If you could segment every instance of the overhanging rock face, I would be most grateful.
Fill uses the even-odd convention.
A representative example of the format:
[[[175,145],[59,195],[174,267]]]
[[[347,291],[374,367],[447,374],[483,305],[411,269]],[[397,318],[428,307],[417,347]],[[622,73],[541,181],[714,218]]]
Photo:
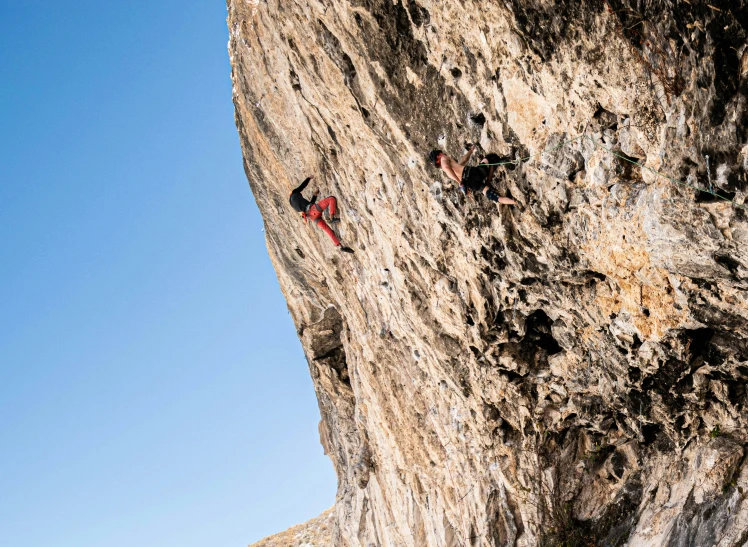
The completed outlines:
[[[748,14],[745,1],[521,1],[335,0],[328,2],[229,0],[228,19],[236,117],[249,183],[265,220],[268,249],[305,350],[322,414],[320,436],[338,474],[335,546],[558,545],[560,537],[579,545],[742,545],[748,538],[748,493],[746,384],[748,373],[748,223],[743,205],[748,191],[748,55],[744,55]],[[515,158],[533,156],[513,168],[500,166],[495,183],[500,195],[512,195],[522,205],[498,207],[481,196],[466,197],[425,159],[432,147],[460,156],[465,142],[478,143],[481,150]],[[286,202],[289,191],[310,174],[323,195],[337,195],[343,212],[338,234],[357,253],[340,255],[322,230],[301,220]],[[711,188],[719,197],[671,182],[628,161],[639,162],[689,186]]]

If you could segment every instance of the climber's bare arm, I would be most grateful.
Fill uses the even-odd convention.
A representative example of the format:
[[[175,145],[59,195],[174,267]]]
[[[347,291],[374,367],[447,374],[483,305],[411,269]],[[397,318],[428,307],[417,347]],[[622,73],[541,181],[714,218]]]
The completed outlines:
[[[487,184],[490,184],[494,176],[496,167],[494,166],[490,166],[486,181]],[[484,160],[485,161],[481,163],[488,163],[488,162]]]
[[[467,163],[469,160],[475,149],[475,145],[472,145],[469,150],[465,153],[458,163],[459,165],[464,167]]]

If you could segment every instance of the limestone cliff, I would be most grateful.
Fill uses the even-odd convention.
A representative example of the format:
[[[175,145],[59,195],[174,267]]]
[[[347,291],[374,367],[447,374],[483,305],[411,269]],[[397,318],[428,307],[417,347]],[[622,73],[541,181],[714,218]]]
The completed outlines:
[[[507,0],[500,2],[481,0],[228,0],[228,19],[236,117],[249,182],[265,221],[267,245],[303,345],[323,416],[319,434],[339,476],[333,544],[351,546],[649,545],[744,545],[748,539],[748,408],[748,222],[745,209],[748,161],[748,10],[746,0]],[[481,151],[530,160],[498,169],[497,189],[522,203],[515,208],[464,195],[425,159],[430,148],[461,156],[466,142],[479,143]],[[357,253],[341,256],[321,230],[301,220],[286,202],[289,191],[311,173],[322,195],[337,195],[342,206],[341,239]],[[627,161],[635,161],[690,186],[708,188],[734,204],[668,180]]]

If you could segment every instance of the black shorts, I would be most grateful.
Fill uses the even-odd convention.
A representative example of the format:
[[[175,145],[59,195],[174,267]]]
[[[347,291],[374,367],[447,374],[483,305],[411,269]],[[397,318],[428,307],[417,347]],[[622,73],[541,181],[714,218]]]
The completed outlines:
[[[476,192],[482,191],[486,185],[490,167],[482,164],[475,166],[466,166],[463,171],[461,183],[467,189]]]

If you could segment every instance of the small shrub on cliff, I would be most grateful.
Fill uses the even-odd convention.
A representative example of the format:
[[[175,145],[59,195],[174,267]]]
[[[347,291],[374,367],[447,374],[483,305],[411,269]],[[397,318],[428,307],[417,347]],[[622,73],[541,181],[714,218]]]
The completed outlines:
[[[546,529],[539,539],[539,547],[597,547],[598,544],[593,533],[588,526],[574,518],[570,502],[558,505],[554,503],[547,516]]]

